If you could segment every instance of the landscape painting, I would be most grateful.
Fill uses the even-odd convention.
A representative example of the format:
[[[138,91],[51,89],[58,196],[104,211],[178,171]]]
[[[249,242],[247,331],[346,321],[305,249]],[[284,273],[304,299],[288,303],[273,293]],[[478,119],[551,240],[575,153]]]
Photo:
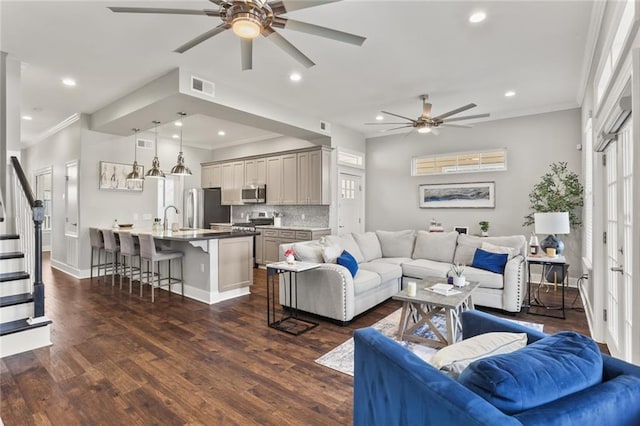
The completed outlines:
[[[126,181],[127,174],[132,171],[132,164],[113,163],[111,162],[101,161],[99,166],[100,172],[99,189],[104,190],[142,191],[144,181]],[[144,167],[139,165],[138,170],[144,177]]]
[[[495,208],[495,182],[478,182],[476,183],[438,184],[427,184],[419,186],[420,208]]]

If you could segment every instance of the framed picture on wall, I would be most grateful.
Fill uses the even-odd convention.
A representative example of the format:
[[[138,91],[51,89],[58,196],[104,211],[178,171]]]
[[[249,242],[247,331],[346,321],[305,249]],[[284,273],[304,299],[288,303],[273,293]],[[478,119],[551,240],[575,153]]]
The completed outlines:
[[[495,208],[495,182],[477,182],[473,183],[435,184],[427,184],[419,185],[419,202],[420,208]]]
[[[460,234],[468,234],[469,230],[469,228],[468,227],[460,226],[454,226],[453,229]]]
[[[132,170],[133,164],[114,163],[112,162],[101,161],[99,164],[99,190],[106,190],[139,191],[143,191],[143,187],[144,181],[127,181],[126,177]],[[137,165],[139,171],[144,177],[144,166]]]

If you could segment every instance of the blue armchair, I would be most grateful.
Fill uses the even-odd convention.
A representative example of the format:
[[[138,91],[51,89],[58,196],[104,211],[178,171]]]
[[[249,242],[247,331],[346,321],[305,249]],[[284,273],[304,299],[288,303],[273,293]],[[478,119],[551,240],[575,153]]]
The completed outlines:
[[[640,367],[603,355],[602,381],[596,385],[534,408],[510,415],[506,414],[462,384],[437,370],[397,343],[372,328],[355,330],[354,415],[354,425],[438,425],[567,425],[610,425],[623,426],[640,425]],[[530,344],[543,338],[547,335],[515,323],[478,311],[463,312],[463,339],[484,333],[500,331],[526,333]],[[532,377],[531,382],[535,383],[536,378]]]

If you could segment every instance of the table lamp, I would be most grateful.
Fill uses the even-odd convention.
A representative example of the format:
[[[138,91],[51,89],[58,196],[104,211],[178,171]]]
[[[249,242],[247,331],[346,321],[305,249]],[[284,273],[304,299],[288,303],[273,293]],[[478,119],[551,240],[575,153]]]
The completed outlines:
[[[562,254],[564,249],[564,244],[561,240],[557,238],[557,234],[570,234],[570,225],[568,212],[546,212],[544,213],[534,213],[535,233],[538,234],[549,234],[540,244],[541,249],[546,252],[548,248],[555,248],[557,254]]]

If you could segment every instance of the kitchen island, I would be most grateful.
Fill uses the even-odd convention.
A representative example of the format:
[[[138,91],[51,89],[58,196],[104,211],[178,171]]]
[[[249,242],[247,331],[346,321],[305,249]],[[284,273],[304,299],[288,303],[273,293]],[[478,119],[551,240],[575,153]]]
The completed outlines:
[[[222,231],[203,229],[185,229],[178,231],[152,231],[148,229],[119,229],[115,232],[129,232],[134,235],[141,234],[152,234],[159,249],[181,251],[184,255],[184,290],[187,297],[210,304],[213,304],[250,293],[250,287],[253,283],[253,244],[255,232],[237,231]],[[166,274],[166,270],[162,270],[162,274]]]

